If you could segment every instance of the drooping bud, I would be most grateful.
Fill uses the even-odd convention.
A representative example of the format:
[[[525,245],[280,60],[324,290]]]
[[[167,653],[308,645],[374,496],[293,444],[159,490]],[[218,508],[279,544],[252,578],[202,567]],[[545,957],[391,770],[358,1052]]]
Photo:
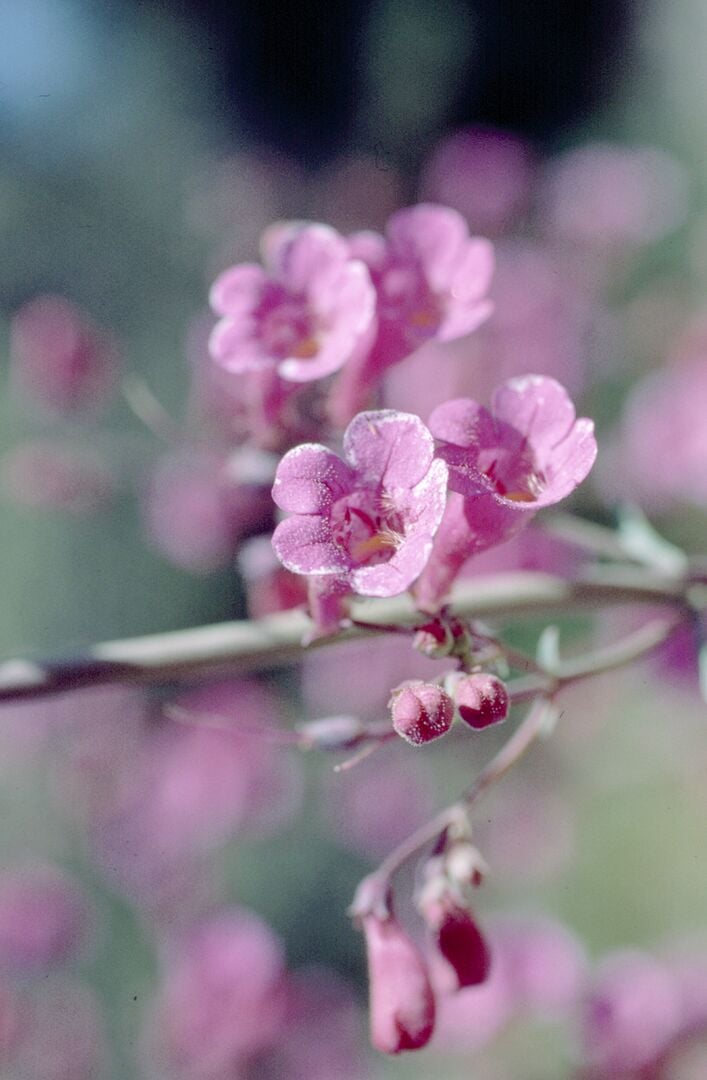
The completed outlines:
[[[413,681],[402,685],[393,691],[390,702],[393,727],[398,734],[412,745],[422,745],[445,734],[450,729],[454,716],[454,704],[448,693],[439,686],[421,681]]]
[[[470,911],[448,899],[446,904],[440,906],[435,934],[437,947],[444,958],[455,971],[460,988],[478,985],[486,980],[490,972],[491,958],[487,943]]]
[[[455,642],[451,627],[438,616],[423,625],[417,627],[413,639],[413,647],[424,655],[432,659],[444,658],[452,654]]]
[[[457,709],[462,720],[476,731],[503,721],[508,714],[510,703],[507,689],[503,681],[495,675],[484,673],[473,673],[457,681],[454,690]]]
[[[448,877],[446,871],[446,860],[444,856],[428,860],[425,872],[426,879],[417,896],[417,907],[431,932],[434,943],[439,952],[454,970],[459,988],[478,985],[486,980],[489,974],[491,961],[489,949],[462,891],[455,887]]]
[[[435,1001],[428,973],[423,957],[392,914],[384,916],[369,911],[361,920],[366,942],[370,987],[370,1023],[372,1044],[381,1052],[393,1055],[405,1050],[416,1050],[427,1044],[433,1032],[435,1017]]]

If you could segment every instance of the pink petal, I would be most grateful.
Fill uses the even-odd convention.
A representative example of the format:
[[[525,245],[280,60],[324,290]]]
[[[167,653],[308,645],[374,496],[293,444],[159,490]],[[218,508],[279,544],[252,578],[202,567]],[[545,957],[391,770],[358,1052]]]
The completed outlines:
[[[492,404],[494,415],[527,437],[541,465],[549,454],[569,433],[575,419],[574,405],[562,385],[550,377],[538,375],[527,375],[508,380],[495,391]]]
[[[212,285],[209,298],[212,309],[217,315],[243,315],[254,310],[258,303],[268,279],[264,270],[256,264],[241,264],[229,268],[218,277]]]
[[[334,229],[322,224],[314,224],[305,226],[296,232],[289,244],[285,244],[279,254],[278,277],[292,294],[301,295],[306,292],[313,278],[329,266],[332,262],[342,262],[348,258],[348,247],[344,239]]]
[[[277,556],[286,568],[296,573],[305,574],[344,574],[350,569],[350,563],[345,553],[333,542],[328,523],[318,516],[302,516],[298,515],[281,522],[274,531],[272,541]]]
[[[255,326],[252,319],[226,317],[215,326],[209,338],[209,354],[222,368],[235,373],[262,370],[263,366],[275,366],[276,360],[267,353],[254,334]]]
[[[320,444],[302,444],[289,451],[278,465],[272,494],[276,504],[283,510],[300,514],[313,514],[327,510],[333,502],[352,489],[353,479],[352,470],[335,454]]]
[[[453,399],[435,408],[429,418],[429,427],[435,439],[465,448],[473,448],[495,444],[496,434],[492,415],[483,407],[471,399]]]
[[[411,488],[425,476],[433,459],[434,448],[432,436],[419,417],[394,410],[379,410],[359,413],[351,422],[345,432],[343,442],[345,456],[360,474],[364,484],[380,484],[389,490],[395,488]]]
[[[395,258],[420,264],[430,286],[436,292],[443,292],[448,285],[459,255],[468,237],[468,230],[463,218],[454,210],[432,204],[420,204],[400,211],[390,218],[386,231]]]

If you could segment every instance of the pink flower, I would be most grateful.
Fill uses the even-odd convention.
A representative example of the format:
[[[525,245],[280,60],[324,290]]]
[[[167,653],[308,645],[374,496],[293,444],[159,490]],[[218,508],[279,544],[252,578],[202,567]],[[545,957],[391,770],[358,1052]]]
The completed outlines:
[[[473,228],[485,233],[494,233],[504,228],[527,203],[532,176],[532,158],[529,146],[512,133],[492,129],[465,127],[442,139],[436,146],[423,171],[421,186],[426,195],[459,211]]]
[[[591,419],[576,419],[573,403],[562,386],[550,377],[529,375],[504,382],[494,393],[491,412],[470,399],[456,399],[436,408],[430,419],[430,430],[442,442],[438,455],[448,464],[451,495],[429,561],[416,590],[420,605],[433,609],[438,606],[466,559],[514,535],[527,524],[538,509],[556,503],[568,495],[589,473],[597,452]]]
[[[707,345],[703,340],[692,353],[679,354],[674,362],[648,375],[632,391],[623,415],[618,441],[599,477],[600,486],[609,499],[626,498],[640,501],[641,505],[653,511],[661,511],[683,501],[700,507],[707,504],[707,433],[704,418],[707,401]]]
[[[69,414],[85,409],[95,409],[104,406],[116,383],[118,360],[117,347],[107,334],[97,328],[84,312],[65,298],[59,296],[43,295],[25,304],[12,318],[10,346],[13,379],[20,390],[30,401],[48,411]]]
[[[73,953],[85,934],[89,907],[79,889],[56,868],[45,863],[5,872],[0,876],[0,967],[6,970],[22,972],[42,970],[65,960]]]
[[[345,461],[321,444],[304,444],[286,453],[277,470],[272,496],[279,507],[293,515],[277,526],[272,542],[279,559],[289,570],[345,583],[347,588],[363,596],[394,596],[404,591],[419,575],[429,556],[434,536],[444,513],[447,470],[442,461],[435,461],[432,437],[422,422],[413,415],[389,410],[359,414],[346,429],[343,442]]]
[[[284,957],[281,943],[263,921],[245,909],[230,909],[222,912],[194,926],[165,949],[163,982],[148,1025],[149,1056],[165,1071],[158,1074],[181,1080],[220,1080],[241,1075],[251,1057],[271,1047],[282,1029],[284,1000]]]
[[[176,565],[196,573],[205,573],[233,562],[241,539],[270,524],[272,507],[267,484],[239,480],[232,464],[221,455],[204,450],[185,447],[165,455],[158,463],[151,478],[145,506],[146,526],[152,542]]]
[[[370,985],[370,1019],[372,1044],[381,1052],[391,1054],[418,1049],[427,1044],[433,1032],[435,1015],[435,1001],[425,963],[420,953],[392,914],[384,918],[372,912],[361,917],[366,942]]]
[[[266,239],[266,269],[254,264],[241,264],[228,269],[215,280],[210,296],[212,308],[221,318],[210,336],[211,357],[230,372],[276,370],[280,378],[293,382],[304,382],[330,375],[348,361],[371,327],[376,297],[364,264],[350,257],[348,246],[335,230],[320,224],[284,225]]]
[[[639,245],[654,242],[679,226],[687,213],[687,181],[681,165],[665,151],[650,147],[629,147],[600,143],[590,144],[572,150],[551,163],[546,182],[545,197],[547,224],[555,234],[574,242],[618,249],[627,244]]]
[[[626,951],[609,956],[600,967],[584,1007],[584,1031],[587,1059],[607,1076],[616,1076],[644,1067],[660,1056],[681,1025],[681,999],[679,981],[668,968],[649,956],[636,951]]]
[[[362,407],[387,368],[405,357],[432,338],[442,341],[454,340],[475,330],[491,313],[492,307],[487,294],[493,270],[493,248],[487,240],[470,237],[464,219],[456,211],[432,204],[422,204],[396,212],[389,220],[384,238],[374,233],[359,233],[350,237],[350,253],[366,262],[376,291],[377,334],[370,349],[357,352],[337,380],[331,399],[330,412],[337,422],[344,423]]]

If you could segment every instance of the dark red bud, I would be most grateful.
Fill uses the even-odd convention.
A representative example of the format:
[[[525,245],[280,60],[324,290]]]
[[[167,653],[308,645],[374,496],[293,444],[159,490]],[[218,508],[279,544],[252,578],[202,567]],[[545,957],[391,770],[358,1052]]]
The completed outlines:
[[[400,736],[413,745],[422,745],[445,734],[451,726],[454,716],[454,704],[448,693],[436,684],[429,684],[419,681],[400,687],[393,691],[390,704],[394,729]]]
[[[454,689],[457,709],[461,718],[471,727],[478,730],[503,721],[508,714],[510,703],[507,689],[502,680],[495,675],[482,673],[475,673],[464,677],[457,682]]]

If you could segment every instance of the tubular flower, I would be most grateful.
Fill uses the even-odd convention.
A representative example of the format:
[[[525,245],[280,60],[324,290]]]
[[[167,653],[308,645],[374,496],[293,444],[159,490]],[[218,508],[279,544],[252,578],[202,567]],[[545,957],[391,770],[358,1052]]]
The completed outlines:
[[[370,1009],[371,1039],[374,1046],[383,1053],[394,1054],[423,1047],[432,1035],[435,1017],[435,1001],[425,963],[420,953],[393,915],[385,917],[370,913],[362,917],[362,926],[366,941],[370,986]]]
[[[418,417],[392,410],[361,413],[348,426],[343,439],[344,460],[320,444],[304,444],[288,452],[278,466],[272,495],[277,505],[292,515],[277,526],[273,536],[274,551],[287,569],[337,584],[362,596],[394,596],[404,591],[419,575],[431,553],[433,538],[445,510],[447,467],[443,461],[434,459],[434,445],[429,431]]]
[[[233,265],[214,281],[209,299],[214,312],[221,317],[210,336],[209,353],[220,366],[234,373],[275,370],[282,379],[297,383],[319,379],[337,370],[346,362],[368,334],[374,317],[375,293],[366,268],[360,260],[351,257],[347,242],[333,229],[321,224],[284,225],[266,245],[264,268],[256,264]]]
[[[594,462],[597,450],[593,422],[586,418],[576,419],[574,407],[565,389],[551,377],[530,375],[508,380],[495,391],[490,411],[470,399],[455,399],[436,408],[430,418],[430,430],[441,443],[438,454],[449,466],[450,499],[435,542],[432,557],[417,589],[419,604],[432,610],[440,604],[459,570],[468,558],[506,540],[523,528],[540,508],[557,503],[571,493],[588,474]]]
[[[389,220],[385,237],[369,232],[355,234],[349,238],[350,252],[366,264],[376,290],[377,333],[370,349],[358,351],[342,373],[332,394],[331,413],[339,423],[347,420],[362,406],[387,368],[405,357],[432,338],[442,341],[454,340],[473,331],[491,314],[492,305],[487,296],[494,265],[493,247],[486,239],[470,237],[464,218],[454,210],[432,204],[422,204],[396,212]]]

